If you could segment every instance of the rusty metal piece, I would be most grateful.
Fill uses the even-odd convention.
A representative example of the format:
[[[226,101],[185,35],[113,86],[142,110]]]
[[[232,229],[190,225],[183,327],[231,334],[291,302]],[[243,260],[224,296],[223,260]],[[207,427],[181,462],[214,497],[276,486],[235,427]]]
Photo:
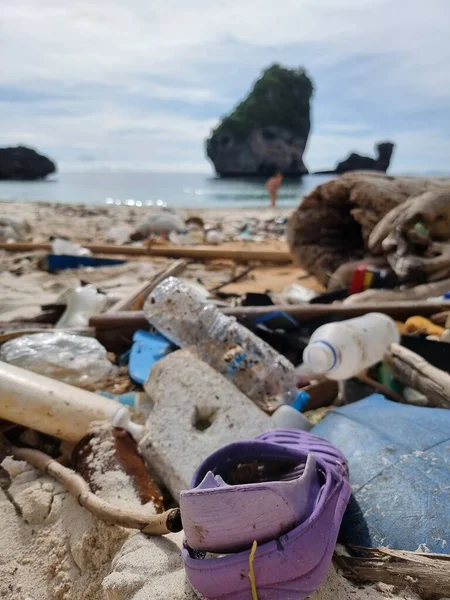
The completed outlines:
[[[136,442],[126,430],[112,427],[97,427],[94,432],[87,435],[77,444],[72,454],[72,466],[89,484],[91,489],[94,493],[99,489],[94,482],[92,477],[93,471],[91,464],[93,458],[102,462],[102,470],[121,470],[127,474],[134,489],[142,504],[152,502],[158,514],[164,512],[163,498],[161,492],[151,477],[139,452]],[[112,442],[115,452],[102,455],[101,442]],[[94,439],[97,443],[91,444]]]

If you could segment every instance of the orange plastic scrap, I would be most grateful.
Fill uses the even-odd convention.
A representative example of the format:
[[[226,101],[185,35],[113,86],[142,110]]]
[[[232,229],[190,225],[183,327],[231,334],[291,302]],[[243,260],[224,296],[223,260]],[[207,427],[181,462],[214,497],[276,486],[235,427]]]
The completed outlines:
[[[435,335],[440,337],[444,332],[444,328],[437,325],[428,319],[424,317],[420,316],[414,316],[407,319],[404,326],[404,333],[409,334]]]

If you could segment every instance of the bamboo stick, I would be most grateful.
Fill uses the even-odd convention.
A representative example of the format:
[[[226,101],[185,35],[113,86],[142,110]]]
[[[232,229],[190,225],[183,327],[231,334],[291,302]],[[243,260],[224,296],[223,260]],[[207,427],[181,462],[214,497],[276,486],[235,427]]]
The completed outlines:
[[[284,264],[293,262],[289,251],[267,250],[240,250],[210,246],[193,247],[177,246],[158,246],[154,245],[147,247],[126,246],[102,244],[84,244],[84,247],[95,253],[131,256],[148,256],[176,258],[190,258],[198,261],[209,260],[235,260],[241,262],[257,261]],[[0,249],[12,252],[21,252],[44,251],[51,252],[51,244],[47,243],[19,242],[21,243],[0,243]]]
[[[179,260],[156,274],[150,281],[143,284],[130,296],[124,299],[120,300],[107,311],[108,313],[122,311],[137,310],[142,309],[143,303],[151,291],[164,280],[172,276],[178,276],[184,271],[187,266],[188,262],[184,260]]]

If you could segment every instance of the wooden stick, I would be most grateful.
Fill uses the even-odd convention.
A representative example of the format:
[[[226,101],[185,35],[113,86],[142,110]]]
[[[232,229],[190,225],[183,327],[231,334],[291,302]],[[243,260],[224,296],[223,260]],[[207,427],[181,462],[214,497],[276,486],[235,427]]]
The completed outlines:
[[[211,289],[210,292],[213,293],[220,291],[222,288],[228,285],[239,281],[242,279],[252,271],[255,267],[255,265],[250,265],[241,272],[228,280]]]
[[[12,447],[11,451],[14,459],[26,461],[36,468],[53,477],[63,484],[67,491],[76,498],[79,504],[98,518],[104,521],[128,528],[137,529],[149,535],[161,535],[182,530],[179,509],[172,509],[160,514],[150,516],[144,511],[124,509],[113,505],[101,499],[90,491],[88,484],[79,474],[63,466],[49,456],[35,449]]]
[[[447,320],[450,316],[450,311],[444,311],[430,316],[430,320],[434,322],[434,323],[443,327],[445,327]]]
[[[408,302],[400,303],[388,303],[380,305],[344,305],[340,304],[324,305],[319,304],[295,306],[291,305],[251,306],[219,309],[225,314],[238,317],[256,317],[274,312],[283,311],[295,317],[302,323],[309,322],[319,318],[328,317],[335,317],[350,318],[363,315],[372,312],[381,312],[397,319],[405,319],[413,315],[420,315],[427,316],[438,310],[450,309],[450,301],[441,304]],[[147,327],[148,323],[143,311],[123,311],[112,313],[107,313],[92,317],[89,324],[97,329],[106,329],[120,327]]]
[[[428,406],[450,409],[450,375],[428,363],[425,359],[404,347],[397,344],[391,344],[389,351],[384,355],[384,360],[390,367],[395,377],[404,384],[423,393],[428,398]]]
[[[351,579],[368,582],[381,582],[403,588],[404,586],[412,587],[427,596],[450,596],[449,555],[429,554],[393,550],[386,548],[360,548],[368,557],[335,555],[338,565],[344,572],[345,576]]]
[[[367,385],[369,385],[374,388],[376,392],[382,393],[386,397],[403,404],[407,403],[406,399],[401,395],[395,392],[388,387],[382,384],[368,376],[366,372],[362,372],[354,378],[358,380]]]
[[[154,256],[174,258],[190,258],[198,261],[215,260],[233,260],[241,262],[249,262],[254,261],[285,264],[293,262],[289,251],[267,250],[240,250],[210,246],[193,247],[177,246],[156,246],[144,247],[111,245],[103,244],[84,244],[84,247],[95,253],[131,256]],[[0,243],[0,249],[12,252],[30,252],[43,250],[51,253],[51,244],[47,243]]]
[[[184,271],[187,266],[188,262],[184,260],[178,260],[167,267],[158,273],[150,281],[143,284],[130,296],[124,299],[120,300],[107,311],[109,313],[114,312],[134,310],[138,310],[142,309],[143,303],[152,290],[163,281],[169,277],[179,275]]]
[[[372,312],[380,312],[388,315],[396,319],[401,319],[416,315],[428,316],[436,312],[450,309],[450,302],[443,302],[438,304],[423,302],[413,302],[403,301],[401,302],[391,302],[371,304],[355,304],[350,305],[338,303],[330,304],[315,304],[294,306],[290,305],[258,306],[242,306],[224,309],[224,314],[240,317],[255,317],[281,311],[285,312],[297,318],[303,322],[309,321],[323,317],[337,317],[350,318],[363,315]]]

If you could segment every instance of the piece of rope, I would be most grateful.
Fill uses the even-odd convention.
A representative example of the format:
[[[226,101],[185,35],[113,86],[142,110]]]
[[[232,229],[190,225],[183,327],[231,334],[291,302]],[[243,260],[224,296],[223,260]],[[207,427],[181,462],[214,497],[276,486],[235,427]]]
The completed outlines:
[[[249,557],[249,575],[251,586],[252,600],[258,600],[258,597],[256,585],[256,580],[254,572],[254,561],[257,548],[258,544],[256,540],[255,540],[252,545],[251,551]]]

